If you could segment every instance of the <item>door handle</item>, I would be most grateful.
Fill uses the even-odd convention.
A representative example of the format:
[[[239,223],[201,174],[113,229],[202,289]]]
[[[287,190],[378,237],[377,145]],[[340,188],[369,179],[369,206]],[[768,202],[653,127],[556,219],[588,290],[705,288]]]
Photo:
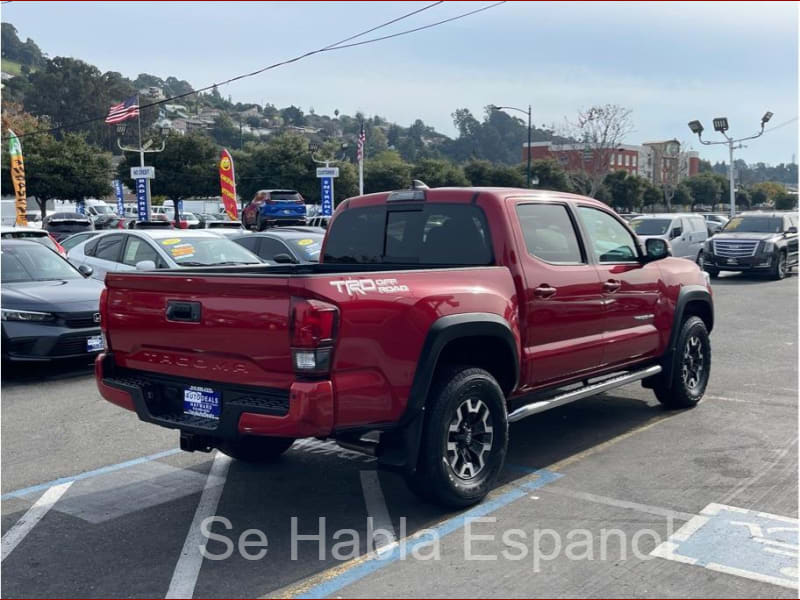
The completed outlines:
[[[537,297],[544,298],[549,298],[555,295],[557,291],[556,288],[551,287],[545,283],[534,289],[534,293]]]
[[[609,279],[611,280],[606,281],[603,286],[605,291],[612,293],[620,289],[622,283],[618,280]]]

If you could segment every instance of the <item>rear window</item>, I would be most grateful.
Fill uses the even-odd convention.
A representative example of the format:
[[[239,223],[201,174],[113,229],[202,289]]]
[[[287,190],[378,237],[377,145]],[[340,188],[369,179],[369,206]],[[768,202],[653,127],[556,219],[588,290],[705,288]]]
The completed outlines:
[[[279,202],[297,202],[302,203],[303,199],[301,195],[296,191],[292,190],[282,190],[280,191],[272,191],[269,196],[272,201]]]
[[[2,238],[9,239],[24,239],[37,242],[53,250],[57,250],[57,246],[49,235],[45,232],[21,231],[15,231],[2,234]]]
[[[383,206],[350,209],[340,215],[329,232],[323,262],[328,263],[359,263],[453,265],[488,265],[493,263],[490,239],[484,213],[478,206],[455,204],[430,204],[422,206],[389,207]]]
[[[667,230],[672,221],[671,219],[657,219],[647,218],[645,219],[633,219],[629,224],[632,229],[639,235],[663,235],[667,233]]]

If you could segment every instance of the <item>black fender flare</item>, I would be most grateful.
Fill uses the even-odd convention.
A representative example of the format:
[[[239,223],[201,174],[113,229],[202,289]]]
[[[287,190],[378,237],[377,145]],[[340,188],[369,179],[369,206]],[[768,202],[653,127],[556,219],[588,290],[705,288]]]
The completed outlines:
[[[714,313],[712,296],[710,291],[705,287],[701,285],[686,285],[680,289],[674,310],[672,327],[670,332],[670,336],[662,365],[664,369],[662,375],[665,381],[671,381],[674,365],[674,361],[675,351],[684,317],[685,308],[689,302],[700,301],[707,305],[711,319],[708,328],[709,334],[713,328],[714,320]]]
[[[381,444],[385,443],[385,451],[379,455],[379,463],[386,468],[412,471],[416,468],[418,452],[424,422],[426,401],[431,387],[441,353],[449,343],[460,338],[483,336],[498,338],[506,344],[513,357],[514,376],[512,390],[518,386],[520,363],[516,339],[508,322],[501,316],[491,313],[462,313],[440,317],[435,321],[428,331],[417,363],[417,367],[407,401],[406,409],[396,428],[382,434]]]

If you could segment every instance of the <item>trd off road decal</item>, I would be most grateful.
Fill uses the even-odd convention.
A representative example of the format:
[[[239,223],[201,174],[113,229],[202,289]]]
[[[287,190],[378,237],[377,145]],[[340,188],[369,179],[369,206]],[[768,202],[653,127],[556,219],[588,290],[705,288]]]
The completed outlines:
[[[365,295],[372,293],[384,294],[408,292],[409,287],[398,283],[397,279],[391,278],[387,279],[355,279],[331,281],[330,285],[336,287],[337,291],[341,293],[346,293],[350,296]]]

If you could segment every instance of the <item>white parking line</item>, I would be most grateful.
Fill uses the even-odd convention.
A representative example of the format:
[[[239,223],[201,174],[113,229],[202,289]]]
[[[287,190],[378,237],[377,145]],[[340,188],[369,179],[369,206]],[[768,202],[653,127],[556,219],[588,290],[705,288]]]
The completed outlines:
[[[192,598],[203,560],[200,548],[205,546],[205,539],[201,532],[201,524],[206,518],[215,515],[224,486],[230,464],[231,458],[221,453],[217,452],[210,470],[193,519],[170,583],[166,598]]]
[[[373,528],[373,539],[369,541],[377,552],[396,543],[397,537],[387,508],[378,473],[374,470],[362,470],[360,474],[361,482],[368,518],[372,518]]]
[[[0,562],[4,561],[6,558],[53,506],[72,484],[72,482],[67,482],[49,488],[33,505],[14,526],[9,529],[0,541],[1,553]]]

